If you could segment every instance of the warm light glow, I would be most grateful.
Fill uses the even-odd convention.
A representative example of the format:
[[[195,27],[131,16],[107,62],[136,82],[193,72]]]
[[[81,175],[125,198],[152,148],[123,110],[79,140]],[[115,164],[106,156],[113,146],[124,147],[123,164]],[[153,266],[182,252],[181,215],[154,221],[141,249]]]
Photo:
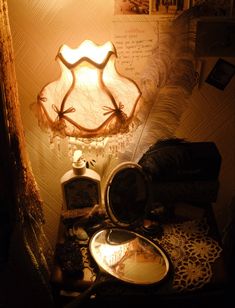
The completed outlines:
[[[99,250],[100,255],[105,263],[105,264],[109,266],[113,266],[117,264],[124,256],[128,250],[129,246],[129,243],[125,244],[119,245],[114,245],[104,244],[100,246],[100,252]]]
[[[83,58],[87,58],[96,63],[101,64],[103,63],[107,56],[108,52],[116,53],[114,46],[111,42],[106,42],[104,45],[100,46],[95,45],[92,41],[86,40],[77,48],[75,49],[70,49],[67,45],[63,45],[60,50],[60,54],[61,53],[63,57],[68,63],[73,64],[77,62],[81,59]]]
[[[61,69],[61,74],[58,80],[48,84],[42,89],[38,97],[39,122],[40,126],[51,130],[53,136],[81,138],[93,138],[108,137],[113,135],[126,133],[139,124],[136,115],[141,94],[139,89],[134,81],[119,74],[116,69],[115,62],[117,57],[114,45],[110,41],[101,46],[97,45],[90,41],[86,40],[77,49],[72,49],[65,45],[60,48],[56,58]]]

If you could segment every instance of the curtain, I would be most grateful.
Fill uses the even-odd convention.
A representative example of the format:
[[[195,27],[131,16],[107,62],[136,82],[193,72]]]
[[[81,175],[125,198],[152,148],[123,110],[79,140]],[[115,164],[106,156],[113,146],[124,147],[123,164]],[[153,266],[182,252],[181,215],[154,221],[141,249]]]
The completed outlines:
[[[53,256],[51,247],[47,239],[43,230],[44,221],[43,206],[38,187],[33,174],[26,148],[26,143],[24,135],[24,131],[21,119],[17,83],[14,62],[14,54],[8,15],[7,0],[0,0],[0,77],[2,93],[4,98],[3,107],[7,129],[9,142],[11,167],[8,174],[12,174],[14,184],[11,191],[15,193],[14,218],[13,230],[10,243],[10,250],[9,263],[13,262],[17,259],[18,265],[21,258],[24,265],[31,269],[29,271],[33,277],[38,289],[49,291],[46,296],[50,297],[49,280]]]

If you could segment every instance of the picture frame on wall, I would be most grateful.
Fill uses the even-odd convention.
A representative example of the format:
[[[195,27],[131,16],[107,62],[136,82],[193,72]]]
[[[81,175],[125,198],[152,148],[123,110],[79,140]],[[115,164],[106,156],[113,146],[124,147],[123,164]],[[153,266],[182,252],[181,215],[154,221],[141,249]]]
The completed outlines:
[[[211,71],[207,77],[205,81],[206,82],[211,85],[223,91],[235,74],[235,65],[221,58],[219,58]]]

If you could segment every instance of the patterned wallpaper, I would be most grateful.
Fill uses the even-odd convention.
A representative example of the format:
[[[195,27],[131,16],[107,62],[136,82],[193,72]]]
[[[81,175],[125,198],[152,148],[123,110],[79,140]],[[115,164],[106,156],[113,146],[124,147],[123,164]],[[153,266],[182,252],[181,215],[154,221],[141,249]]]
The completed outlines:
[[[101,43],[112,38],[112,31],[113,1],[95,0],[38,0],[27,1],[8,0],[9,13],[16,61],[16,70],[18,82],[23,124],[24,123],[27,146],[33,169],[44,203],[44,209],[46,221],[45,230],[52,244],[55,244],[62,200],[60,185],[60,178],[71,166],[68,156],[62,151],[60,157],[50,150],[48,136],[38,128],[37,121],[30,106],[36,99],[37,94],[45,83],[55,79],[55,74],[59,74],[58,68],[54,59],[59,47],[65,42],[72,47],[77,47],[83,40],[88,38]],[[235,77],[224,91],[219,90],[209,85],[204,82],[206,76],[218,58],[204,58],[199,87],[195,88],[189,102],[188,107],[184,113],[179,127],[176,132],[178,136],[194,141],[204,141],[208,140],[216,142],[223,159],[220,178],[221,186],[217,202],[214,206],[221,230],[226,223],[228,207],[235,192],[235,147],[234,143],[235,135]],[[227,59],[235,64],[235,58]]]
[[[203,58],[203,63],[201,77],[201,81],[199,87],[195,88],[188,108],[185,112],[181,120],[181,124],[177,131],[177,135],[193,141],[211,141],[215,142],[222,157],[222,162],[219,179],[220,183],[220,187],[218,195],[217,202],[213,205],[219,228],[222,233],[228,219],[229,213],[231,211],[235,212],[235,208],[231,209],[233,196],[235,195],[235,115],[235,76],[227,86],[224,91],[218,89],[206,83],[205,80],[207,76],[214,66],[218,58],[219,57],[211,57],[209,58]],[[224,58],[234,64],[235,62],[235,58]]]
[[[14,0],[8,0],[9,15],[16,61],[16,71],[17,75],[22,116],[29,155],[34,173],[44,202],[45,217],[47,222],[45,228],[47,234],[51,242],[54,244],[61,207],[62,199],[60,184],[60,177],[71,168],[71,163],[67,155],[62,151],[60,156],[56,155],[50,148],[48,135],[39,129],[36,118],[30,104],[35,102],[38,94],[41,89],[46,83],[55,79],[59,73],[59,69],[55,59],[56,54],[60,46],[65,43],[74,48],[78,46],[86,38],[102,43],[110,39],[112,26],[111,19],[106,18],[113,15],[113,1],[89,0],[84,1],[78,0],[42,0],[38,1]]]

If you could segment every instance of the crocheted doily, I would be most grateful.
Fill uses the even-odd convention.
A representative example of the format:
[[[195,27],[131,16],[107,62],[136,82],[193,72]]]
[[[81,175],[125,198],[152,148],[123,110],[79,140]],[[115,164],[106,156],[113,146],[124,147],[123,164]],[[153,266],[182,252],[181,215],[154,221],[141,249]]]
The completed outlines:
[[[177,224],[169,225],[164,226],[164,234],[161,240],[157,240],[170,256],[174,269],[174,275],[173,288],[179,291],[190,290],[194,290],[202,287],[209,282],[212,276],[211,264],[220,256],[222,249],[217,241],[208,236],[209,227],[205,220],[197,220],[189,221]]]

